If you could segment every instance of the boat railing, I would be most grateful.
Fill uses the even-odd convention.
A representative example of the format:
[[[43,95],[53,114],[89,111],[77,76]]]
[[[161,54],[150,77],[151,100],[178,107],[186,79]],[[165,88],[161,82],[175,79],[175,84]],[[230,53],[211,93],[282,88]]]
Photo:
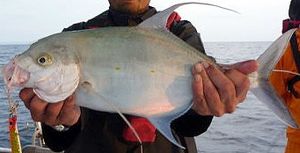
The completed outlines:
[[[11,153],[11,149],[9,148],[4,148],[0,147],[0,153]]]

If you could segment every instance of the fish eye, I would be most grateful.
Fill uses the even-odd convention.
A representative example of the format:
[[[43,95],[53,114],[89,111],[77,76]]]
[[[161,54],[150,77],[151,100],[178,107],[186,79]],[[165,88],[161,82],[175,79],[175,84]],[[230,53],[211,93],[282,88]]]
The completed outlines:
[[[41,57],[40,59],[39,57],[39,62],[40,64],[44,64],[46,61],[45,57]]]
[[[39,64],[43,66],[51,65],[52,63],[52,56],[48,55],[49,54],[45,54],[41,56],[37,59],[38,64]]]

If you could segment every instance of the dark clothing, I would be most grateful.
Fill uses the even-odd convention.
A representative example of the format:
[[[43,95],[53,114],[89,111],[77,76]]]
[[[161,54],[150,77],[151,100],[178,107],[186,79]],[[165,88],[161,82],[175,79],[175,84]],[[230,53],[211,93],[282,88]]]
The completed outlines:
[[[289,8],[289,16],[291,20],[300,20],[300,10],[299,12],[300,6],[300,0],[291,0]]]
[[[81,153],[85,152],[92,153],[140,153],[140,147],[139,143],[127,142],[122,138],[122,132],[126,124],[118,114],[95,111],[85,108],[81,108],[82,112],[80,122],[73,126],[67,132],[58,132],[48,126],[43,124],[43,132],[46,143],[48,147],[55,151],[65,150],[66,153]],[[172,122],[171,126],[174,134],[179,143],[186,147],[186,151],[181,149],[171,143],[157,131],[157,135],[155,141],[152,143],[143,143],[144,153],[184,153],[197,153],[195,142],[193,136],[196,136],[206,131],[210,124],[213,116],[201,116],[190,110],[189,112]],[[120,13],[111,9],[86,22],[77,23],[63,30],[65,31],[79,30],[111,26],[132,26],[136,25],[158,12],[154,8],[150,7],[149,11],[137,16],[132,16]],[[174,22],[170,29],[170,31],[200,51],[204,53],[204,49],[199,34],[189,21],[180,21],[178,22]]]
[[[289,30],[295,28],[299,28],[300,22],[300,0],[291,0],[289,8],[289,19],[287,19],[283,20],[282,29],[282,33],[284,33]]]

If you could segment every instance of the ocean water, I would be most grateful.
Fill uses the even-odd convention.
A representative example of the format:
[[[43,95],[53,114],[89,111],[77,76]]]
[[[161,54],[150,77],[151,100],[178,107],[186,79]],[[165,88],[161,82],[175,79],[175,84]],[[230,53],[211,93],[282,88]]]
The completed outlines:
[[[198,152],[203,153],[282,153],[286,142],[285,131],[286,126],[281,123],[264,105],[259,102],[253,94],[249,93],[246,100],[238,106],[237,110],[232,114],[227,114],[222,117],[214,119],[208,131],[200,136],[196,137]],[[214,56],[219,63],[232,63],[249,59],[256,59],[270,44],[270,42],[209,42],[204,44],[208,54]],[[14,93],[14,98],[20,105],[18,112],[19,121],[18,124],[21,137],[21,142],[23,146],[31,143],[31,137],[34,130],[32,120],[31,122],[30,114],[19,99],[17,93]],[[0,147],[9,147],[8,124],[8,107],[7,100],[4,88],[4,84],[2,79],[0,79]],[[0,67],[7,63],[15,54],[22,52],[27,49],[30,45],[0,45]]]

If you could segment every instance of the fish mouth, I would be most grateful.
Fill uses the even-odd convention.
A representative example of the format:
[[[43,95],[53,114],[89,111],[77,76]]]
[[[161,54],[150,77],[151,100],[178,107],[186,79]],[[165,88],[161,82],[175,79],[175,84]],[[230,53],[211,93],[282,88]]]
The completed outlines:
[[[7,85],[8,90],[10,90],[14,87],[22,87],[29,81],[30,77],[30,73],[16,64],[15,59],[14,59],[9,62],[9,63],[5,65],[2,71],[3,71],[5,84]]]

